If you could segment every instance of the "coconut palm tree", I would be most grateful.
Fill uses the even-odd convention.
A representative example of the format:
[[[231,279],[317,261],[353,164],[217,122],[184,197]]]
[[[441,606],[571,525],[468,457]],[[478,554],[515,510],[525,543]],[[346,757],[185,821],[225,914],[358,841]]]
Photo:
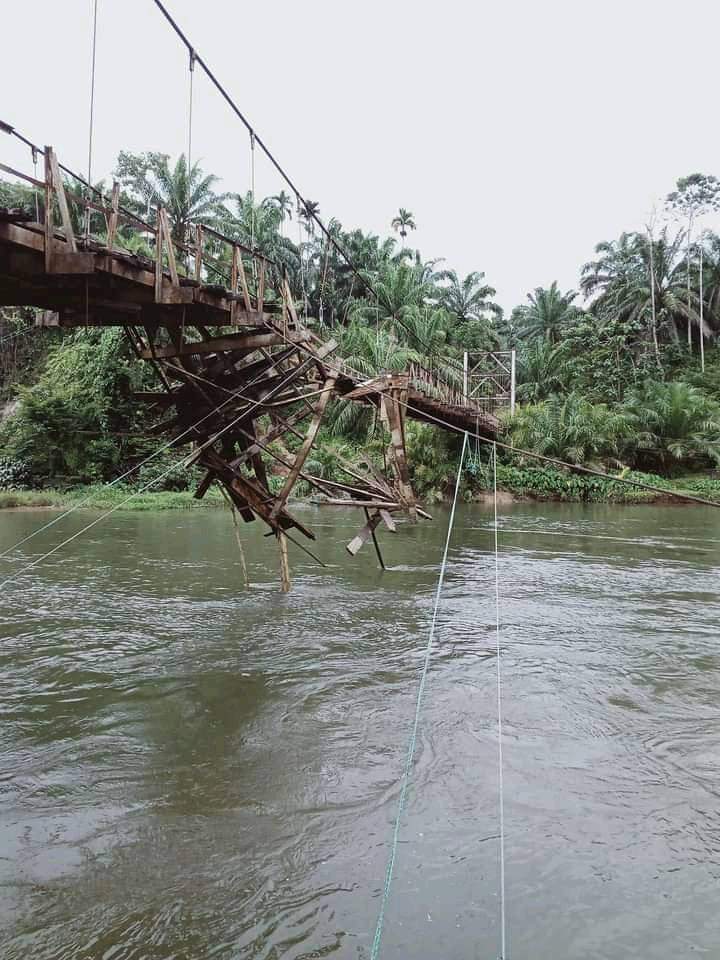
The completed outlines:
[[[523,306],[518,334],[522,339],[545,339],[555,344],[561,337],[564,328],[577,317],[579,310],[574,304],[577,294],[573,291],[561,292],[554,281],[549,288],[538,287],[528,295],[529,305]]]
[[[392,229],[399,233],[402,239],[405,240],[408,230],[416,230],[416,225],[412,213],[404,208],[400,207],[398,213],[391,222]]]

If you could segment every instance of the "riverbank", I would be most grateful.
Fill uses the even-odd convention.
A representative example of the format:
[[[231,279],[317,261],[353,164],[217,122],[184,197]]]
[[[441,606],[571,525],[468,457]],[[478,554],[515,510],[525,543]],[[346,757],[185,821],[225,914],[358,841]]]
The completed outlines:
[[[700,475],[686,476],[670,480],[656,475],[625,471],[617,475],[621,479],[632,480],[658,487],[667,492],[657,492],[621,483],[611,477],[596,477],[545,468],[511,466],[498,463],[498,491],[504,503],[541,501],[639,504],[684,503],[673,494],[684,493],[720,502],[720,478]],[[65,489],[21,490],[0,491],[0,509],[66,509],[79,506],[96,510],[120,509],[134,511],[192,510],[223,507],[227,504],[217,488],[211,488],[202,500],[195,499],[191,491],[145,491],[136,493],[128,486],[91,485]],[[468,502],[487,502],[491,496],[492,478],[486,468],[478,472],[467,472],[463,489],[463,499]],[[418,490],[418,495],[422,500],[426,491]]]
[[[204,509],[224,506],[225,502],[218,490],[210,490],[203,500],[196,500],[191,491],[147,491],[134,493],[132,488],[124,486],[91,485],[62,490],[53,489],[0,491],[0,509],[66,509],[79,506],[95,510],[120,509],[136,511],[181,510]]]

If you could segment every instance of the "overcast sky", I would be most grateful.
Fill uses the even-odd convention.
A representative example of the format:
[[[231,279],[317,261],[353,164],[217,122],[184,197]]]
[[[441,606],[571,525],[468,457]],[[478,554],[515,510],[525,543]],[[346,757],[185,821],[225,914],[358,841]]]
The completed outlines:
[[[712,0],[606,0],[601,4],[577,0],[361,0],[263,0],[166,0],[169,9],[307,197],[319,201],[321,216],[385,234],[399,205],[412,210],[419,228],[412,238],[426,258],[443,257],[457,271],[484,270],[505,309],[525,300],[527,290],[557,280],[563,289],[577,286],[579,266],[591,257],[594,243],[643,226],[654,204],[665,196],[679,176],[696,171],[720,174],[716,96],[720,5]],[[93,178],[108,175],[118,150],[160,150],[175,155],[187,147],[187,54],[150,0],[99,0]],[[6,34],[0,66],[1,116],[38,143],[51,143],[68,167],[87,168],[91,0],[37,0],[13,5],[4,18]],[[198,69],[195,84],[193,154],[223,178],[223,189],[241,191],[249,188],[249,138]],[[257,159],[257,193],[275,193],[283,186],[262,159]],[[3,137],[0,158],[28,166],[28,158]]]

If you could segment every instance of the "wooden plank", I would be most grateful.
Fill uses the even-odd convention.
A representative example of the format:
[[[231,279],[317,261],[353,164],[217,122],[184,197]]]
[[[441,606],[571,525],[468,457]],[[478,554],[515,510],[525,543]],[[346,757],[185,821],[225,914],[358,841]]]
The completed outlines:
[[[380,517],[378,513],[374,513],[355,537],[346,545],[346,550],[351,556],[355,556],[371,536],[380,522]]]
[[[179,283],[172,235],[168,216],[165,208],[161,207],[159,213],[162,228],[167,246],[169,271],[170,271],[171,282],[174,287],[178,287]]]
[[[239,276],[245,309],[248,313],[252,312],[252,307],[247,280],[241,253],[237,260],[238,274]]]
[[[310,424],[304,441],[296,454],[294,462],[272,509],[272,516],[276,517],[288,498],[315,440],[328,402],[335,383],[335,377],[330,377],[325,381],[324,390],[316,405],[314,414]]]
[[[77,251],[72,222],[62,179],[56,156],[52,148],[46,148],[49,152],[49,157],[52,182],[57,198],[65,233],[65,239],[72,253]]]
[[[241,334],[230,334],[207,341],[200,341],[192,343],[185,343],[178,347],[174,345],[156,348],[155,358],[171,358],[181,356],[211,354],[223,350],[255,351],[261,347],[284,345],[285,340],[277,334]],[[288,336],[292,343],[300,343],[305,342],[310,338],[306,332],[298,332]],[[143,359],[150,359],[150,351],[143,351],[142,355]]]
[[[263,258],[260,262],[259,274],[257,288],[257,311],[262,314],[263,310],[265,289],[265,262]]]
[[[155,301],[159,303],[162,301],[163,279],[163,241],[162,216],[161,217],[162,208],[159,208],[157,214],[157,223],[155,235],[156,246],[155,255],[155,279],[154,283],[155,289]]]
[[[120,186],[118,182],[114,180],[113,184],[111,200],[111,207],[112,211],[108,221],[107,246],[110,251],[113,250],[115,238],[117,231],[119,211],[119,198]]]
[[[279,546],[280,560],[281,590],[285,593],[289,592],[291,585],[290,573],[288,555],[287,538],[281,530],[278,530],[276,534]]]
[[[44,248],[45,268],[46,272],[50,272],[51,268],[54,246],[53,207],[52,174],[50,159],[51,148],[46,145],[44,154],[45,162],[45,180],[44,203]]]
[[[364,500],[358,499],[329,498],[321,502],[323,505],[365,508],[371,509],[396,510],[402,509],[402,505],[398,502],[383,500],[368,499]]]
[[[384,509],[380,508],[378,512],[382,521],[388,530],[393,533],[397,533],[397,527],[392,517],[388,511]]]
[[[202,263],[203,245],[204,241],[203,236],[204,231],[202,225],[198,224],[195,228],[195,236],[194,273],[195,279],[197,282],[201,282],[202,268]]]
[[[64,252],[55,250],[48,273],[55,275],[87,275],[94,274],[95,270],[95,256],[93,253],[81,252]]]

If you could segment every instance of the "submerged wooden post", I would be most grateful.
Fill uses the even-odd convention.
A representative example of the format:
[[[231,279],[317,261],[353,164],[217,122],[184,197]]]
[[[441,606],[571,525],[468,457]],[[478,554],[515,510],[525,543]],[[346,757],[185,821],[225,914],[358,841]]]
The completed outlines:
[[[278,528],[276,532],[279,547],[280,557],[281,590],[285,593],[289,592],[291,587],[291,582],[288,555],[287,538],[282,530]]]

